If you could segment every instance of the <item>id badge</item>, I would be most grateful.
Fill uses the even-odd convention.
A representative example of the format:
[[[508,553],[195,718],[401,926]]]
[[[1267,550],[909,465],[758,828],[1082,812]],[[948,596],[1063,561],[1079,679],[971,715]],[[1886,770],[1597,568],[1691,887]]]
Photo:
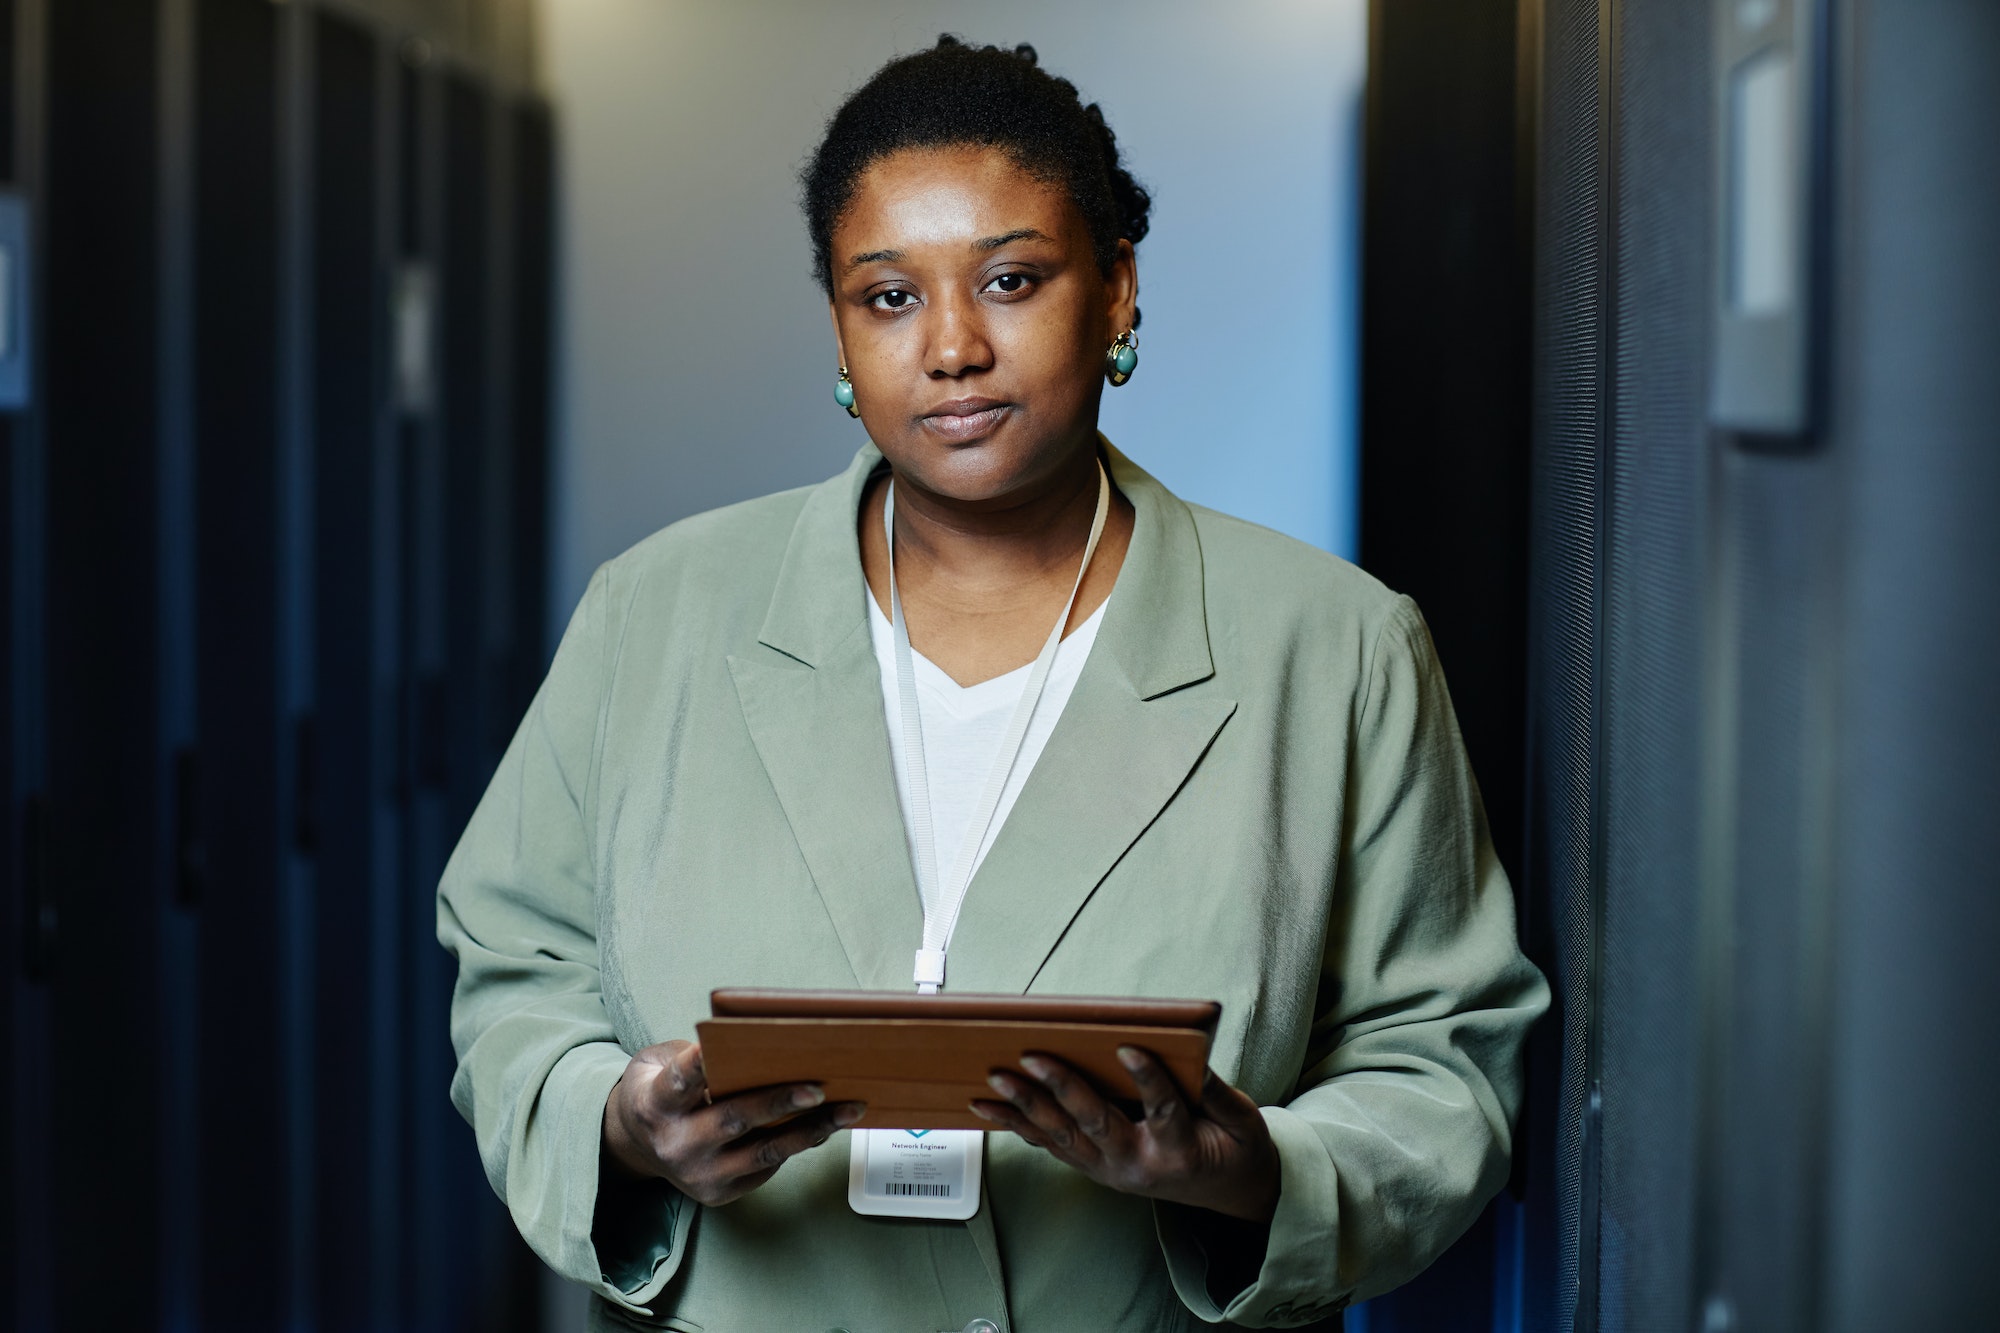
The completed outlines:
[[[862,1214],[964,1221],[976,1215],[979,1205],[985,1132],[976,1130],[902,1130],[872,1129],[854,1131],[851,1136],[849,1194],[850,1207]]]

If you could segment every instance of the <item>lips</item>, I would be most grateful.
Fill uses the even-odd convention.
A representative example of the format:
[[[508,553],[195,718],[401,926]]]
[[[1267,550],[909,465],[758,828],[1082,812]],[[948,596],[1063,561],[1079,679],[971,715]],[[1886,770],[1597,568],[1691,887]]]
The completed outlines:
[[[1011,410],[1011,404],[998,400],[983,398],[966,398],[940,404],[921,418],[922,424],[932,433],[952,443],[967,443],[983,438],[993,432]]]

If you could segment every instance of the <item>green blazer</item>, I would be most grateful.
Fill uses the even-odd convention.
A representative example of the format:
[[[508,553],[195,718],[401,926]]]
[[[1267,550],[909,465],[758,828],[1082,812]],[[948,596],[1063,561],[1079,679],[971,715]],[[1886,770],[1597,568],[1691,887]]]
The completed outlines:
[[[1281,1195],[1260,1270],[1246,1290],[1212,1290],[1200,1213],[1107,1190],[1009,1135],[990,1135],[982,1210],[968,1223],[857,1216],[846,1204],[848,1134],[794,1159],[750,1196],[703,1210],[662,1183],[599,1192],[601,1112],[632,1051],[692,1032],[716,986],[907,988],[922,918],[895,790],[857,540],[858,502],[881,456],[868,446],[833,480],[697,516],[667,528],[597,570],[527,715],[451,859],[439,889],[439,939],[456,958],[454,1102],[473,1126],[489,1177],[529,1244],[556,1271],[593,1289],[596,1327],[929,1333],[986,1319],[1013,1333],[1157,1333],[1215,1322],[1295,1328],[1406,1280],[1464,1231],[1507,1175],[1524,1033],[1547,1005],[1545,981],[1517,949],[1513,896],[1493,851],[1439,666],[1417,608],[1350,564],[1268,530],[1184,503],[1105,443],[1112,479],[1137,511],[1128,556],[1073,697],[969,890],[950,953],[953,990],[1215,998],[1223,1004],[1212,1067],[1261,1103],[1282,1160]]]

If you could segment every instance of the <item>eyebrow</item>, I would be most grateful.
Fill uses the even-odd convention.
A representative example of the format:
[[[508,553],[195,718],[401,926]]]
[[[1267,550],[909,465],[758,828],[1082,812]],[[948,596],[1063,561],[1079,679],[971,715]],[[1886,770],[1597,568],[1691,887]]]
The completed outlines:
[[[982,239],[974,243],[973,248],[982,251],[990,251],[1019,240],[1053,240],[1049,236],[1033,227],[1024,227],[995,236]]]
[[[972,248],[979,251],[991,251],[1020,240],[1053,240],[1048,235],[1033,227],[1024,227],[973,242]],[[849,260],[845,268],[849,271],[870,263],[900,262],[907,258],[905,252],[893,249],[883,249],[855,254]]]

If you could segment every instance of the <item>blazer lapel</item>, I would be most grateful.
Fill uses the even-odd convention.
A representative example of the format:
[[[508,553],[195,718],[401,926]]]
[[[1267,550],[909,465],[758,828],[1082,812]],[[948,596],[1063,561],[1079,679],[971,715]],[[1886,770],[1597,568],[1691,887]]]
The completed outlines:
[[[1094,660],[1087,667],[1050,741],[969,888],[950,946],[947,979],[951,991],[1025,993],[1070,923],[1111,869],[1177,792],[1236,707],[1234,701],[1213,697],[1141,701],[1113,671],[1093,672]]]
[[[1199,541],[1188,508],[1105,442],[1114,481],[1136,508],[1134,533],[1099,635],[1062,717],[969,889],[952,941],[946,981],[952,991],[1024,992],[1099,883],[1174,796],[1234,711],[1236,702],[1209,690],[1183,688],[1211,678]]]
[[[903,990],[911,985],[912,955],[922,932],[921,910],[895,790],[877,668],[864,614],[867,594],[860,570],[855,524],[860,494],[880,454],[864,447],[846,473],[814,489],[795,524],[760,638],[763,649],[728,658],[744,720],[860,987]]]

